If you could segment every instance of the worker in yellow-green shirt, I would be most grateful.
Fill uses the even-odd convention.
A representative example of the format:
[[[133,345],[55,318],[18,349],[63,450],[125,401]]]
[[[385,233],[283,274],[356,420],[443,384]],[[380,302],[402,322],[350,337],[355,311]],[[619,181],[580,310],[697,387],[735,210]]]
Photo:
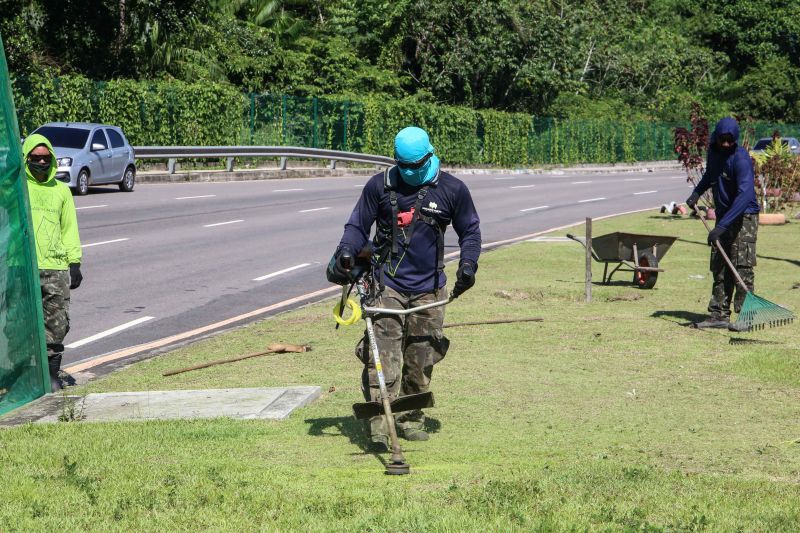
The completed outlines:
[[[51,386],[54,391],[75,383],[74,379],[60,369],[64,348],[63,341],[69,329],[69,312],[70,290],[79,288],[82,280],[80,265],[82,255],[75,207],[69,186],[55,179],[57,162],[51,143],[42,135],[34,134],[25,139],[23,149],[40,281]]]

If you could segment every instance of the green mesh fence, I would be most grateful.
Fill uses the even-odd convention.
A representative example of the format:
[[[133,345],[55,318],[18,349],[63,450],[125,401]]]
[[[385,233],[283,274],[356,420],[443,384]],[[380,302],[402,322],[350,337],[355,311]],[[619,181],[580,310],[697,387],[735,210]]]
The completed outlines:
[[[49,392],[43,334],[38,276],[32,255],[32,236],[30,230],[30,212],[27,199],[27,187],[22,170],[22,160],[20,138],[2,43],[0,38],[0,402],[0,415]]]

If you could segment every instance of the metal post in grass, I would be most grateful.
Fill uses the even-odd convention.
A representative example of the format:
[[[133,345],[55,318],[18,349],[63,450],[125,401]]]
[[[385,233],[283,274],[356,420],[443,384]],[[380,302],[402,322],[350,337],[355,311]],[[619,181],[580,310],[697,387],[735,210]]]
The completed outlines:
[[[592,244],[592,219],[587,216],[585,224],[586,228],[585,237],[585,300],[587,303],[591,302],[592,296],[592,277],[591,264],[592,258],[591,254]]]
[[[250,145],[254,144],[255,117],[255,94],[251,92],[249,95],[250,106],[249,113],[249,118],[250,140]]]

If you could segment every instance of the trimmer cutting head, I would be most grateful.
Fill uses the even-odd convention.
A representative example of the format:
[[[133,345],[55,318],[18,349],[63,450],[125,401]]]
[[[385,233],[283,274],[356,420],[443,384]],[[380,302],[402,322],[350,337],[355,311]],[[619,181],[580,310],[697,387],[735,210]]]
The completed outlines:
[[[410,465],[403,461],[392,461],[394,462],[387,463],[385,469],[385,473],[388,475],[405,475],[410,473]]]

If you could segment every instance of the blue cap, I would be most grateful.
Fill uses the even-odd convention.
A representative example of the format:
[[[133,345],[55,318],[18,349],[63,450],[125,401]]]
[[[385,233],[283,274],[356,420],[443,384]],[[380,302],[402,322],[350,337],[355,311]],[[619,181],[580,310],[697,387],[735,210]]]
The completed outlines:
[[[421,160],[430,154],[428,161],[418,169],[404,168],[398,166],[401,176],[406,183],[416,186],[432,182],[438,174],[440,163],[438,157],[434,156],[435,150],[431,144],[428,134],[421,128],[412,126],[402,129],[396,136],[394,145],[395,153],[395,159],[400,163],[413,163]]]

